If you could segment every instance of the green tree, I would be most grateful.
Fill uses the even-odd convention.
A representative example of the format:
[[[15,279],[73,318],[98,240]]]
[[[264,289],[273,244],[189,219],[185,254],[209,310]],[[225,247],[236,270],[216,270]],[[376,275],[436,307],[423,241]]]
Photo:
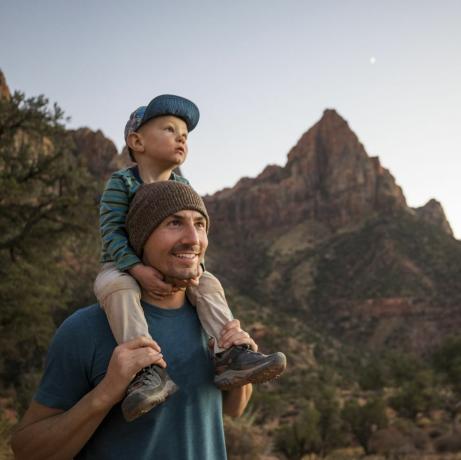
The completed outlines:
[[[63,113],[57,105],[50,107],[47,99],[42,96],[26,99],[22,93],[15,93],[11,99],[0,99],[0,254],[1,258],[0,277],[0,376],[4,385],[20,386],[25,375],[36,372],[41,367],[43,356],[54,328],[53,314],[66,305],[76,279],[72,272],[72,262],[79,257],[72,248],[72,242],[94,235],[97,219],[97,184],[89,176],[85,167],[73,153],[70,138],[63,125],[64,120]]]
[[[438,350],[433,354],[432,359],[433,366],[435,371],[443,376],[446,382],[451,385],[458,398],[461,398],[461,337],[450,337],[444,341]]]
[[[411,380],[402,385],[398,393],[389,399],[389,404],[398,412],[400,416],[414,420],[418,413],[422,413],[426,412],[432,408],[437,406],[438,398],[433,373],[429,370],[422,370],[413,375]]]
[[[277,431],[275,444],[277,451],[284,453],[289,460],[300,460],[305,454],[314,453],[320,453],[321,449],[321,439],[319,431],[319,427],[320,415],[316,408],[311,404],[305,407],[300,416],[296,419],[294,423],[282,427]]]
[[[344,440],[344,433],[340,410],[339,403],[336,397],[336,391],[334,387],[324,386],[315,398],[315,407],[319,414],[318,429],[320,440],[320,451],[321,455],[325,455],[335,448],[341,446]]]
[[[348,426],[350,431],[364,450],[366,454],[370,454],[369,447],[369,441],[374,431],[387,426],[387,417],[385,411],[385,405],[382,399],[378,398],[368,401],[365,405],[361,406],[354,400],[348,402],[345,406],[342,412],[342,417]]]

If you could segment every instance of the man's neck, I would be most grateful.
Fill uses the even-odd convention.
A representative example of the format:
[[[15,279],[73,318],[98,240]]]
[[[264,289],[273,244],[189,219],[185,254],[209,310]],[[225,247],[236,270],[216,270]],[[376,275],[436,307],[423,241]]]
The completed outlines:
[[[167,309],[175,309],[179,308],[184,304],[186,299],[185,290],[181,290],[176,292],[169,296],[162,299],[163,300],[154,299],[149,293],[142,289],[141,299],[146,302],[154,305],[160,308]]]
[[[143,183],[147,184],[156,182],[169,180],[171,176],[173,169],[177,166],[164,167],[146,159],[142,158],[141,161],[138,161],[138,171]]]

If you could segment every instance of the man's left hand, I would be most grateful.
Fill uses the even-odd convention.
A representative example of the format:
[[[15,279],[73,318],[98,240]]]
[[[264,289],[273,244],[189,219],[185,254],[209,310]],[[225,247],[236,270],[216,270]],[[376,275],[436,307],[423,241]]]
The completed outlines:
[[[238,319],[234,319],[226,324],[223,328],[218,342],[219,346],[226,349],[234,345],[249,345],[254,352],[258,351],[258,346],[249,334],[249,333],[241,329],[240,321]]]

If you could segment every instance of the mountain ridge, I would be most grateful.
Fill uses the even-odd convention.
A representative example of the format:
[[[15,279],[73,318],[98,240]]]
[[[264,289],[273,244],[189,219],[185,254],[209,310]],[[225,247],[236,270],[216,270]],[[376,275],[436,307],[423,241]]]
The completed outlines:
[[[461,302],[457,288],[461,283],[461,242],[455,239],[441,204],[435,198],[419,208],[409,208],[402,190],[389,170],[383,167],[378,157],[370,157],[349,124],[334,109],[326,109],[318,122],[305,132],[288,152],[285,166],[269,165],[255,178],[241,178],[234,186],[204,197],[212,221],[207,265],[222,281],[233,297],[245,299],[275,317],[281,312],[304,323],[326,331],[334,337],[354,343],[380,347],[405,345],[416,351],[423,351],[434,344],[437,339],[456,330],[461,324]],[[127,164],[127,154],[119,155],[115,146],[101,131],[81,128],[68,131],[75,144],[74,153],[82,158],[94,179],[102,184],[113,171]],[[0,73],[0,96],[11,97],[5,78]]]

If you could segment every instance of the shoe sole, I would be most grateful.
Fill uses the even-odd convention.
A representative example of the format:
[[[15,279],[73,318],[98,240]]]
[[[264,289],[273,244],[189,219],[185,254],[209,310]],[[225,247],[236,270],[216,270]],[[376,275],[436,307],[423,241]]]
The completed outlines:
[[[166,400],[169,396],[175,393],[178,389],[178,386],[172,381],[170,380],[166,382],[165,386],[159,393],[155,394],[148,398],[146,398],[145,403],[141,406],[130,407],[129,400],[125,399],[122,403],[121,407],[123,415],[126,421],[130,422],[136,419],[149,411]]]
[[[239,387],[249,383],[263,383],[274,379],[282,374],[286,367],[286,356],[282,353],[278,352],[271,361],[262,364],[255,368],[237,371],[235,370],[228,370],[215,377],[214,382],[219,389],[224,391]]]

